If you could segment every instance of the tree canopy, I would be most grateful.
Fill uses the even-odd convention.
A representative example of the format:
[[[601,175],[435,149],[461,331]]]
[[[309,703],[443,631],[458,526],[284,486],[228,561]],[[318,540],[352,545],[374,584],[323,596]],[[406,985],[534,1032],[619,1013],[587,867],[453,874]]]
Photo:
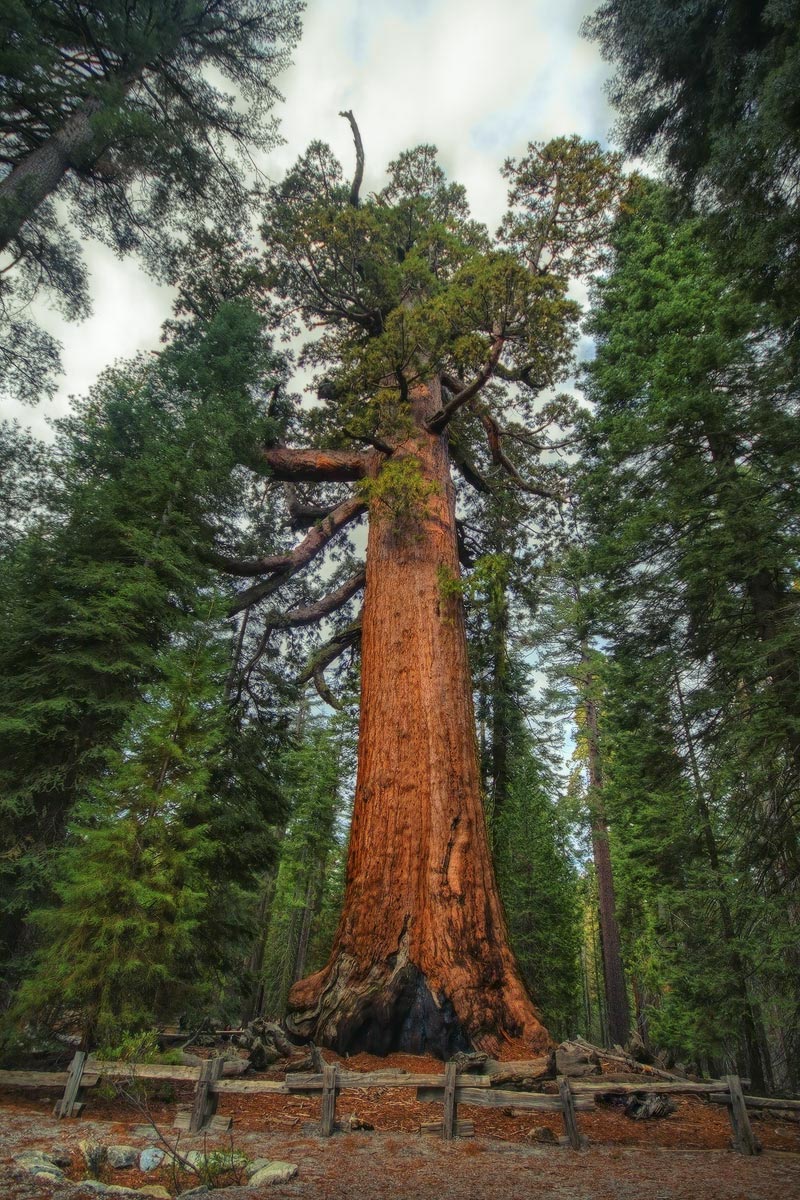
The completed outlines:
[[[87,313],[90,294],[76,234],[102,239],[120,253],[138,250],[151,270],[167,278],[175,242],[206,223],[223,228],[246,221],[245,203],[259,152],[276,144],[276,126],[269,112],[277,96],[274,82],[299,34],[299,4],[292,0],[216,0],[145,3],[10,0],[0,17],[0,247],[10,262],[0,285],[4,386],[30,400],[51,386],[58,348],[25,314],[30,301],[42,287],[71,319]]]

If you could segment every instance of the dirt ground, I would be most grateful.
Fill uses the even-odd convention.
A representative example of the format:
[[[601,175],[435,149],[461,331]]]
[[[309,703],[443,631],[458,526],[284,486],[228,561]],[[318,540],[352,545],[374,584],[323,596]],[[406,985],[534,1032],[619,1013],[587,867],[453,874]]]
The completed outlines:
[[[325,1140],[316,1135],[320,1100],[289,1096],[221,1095],[218,1112],[233,1116],[232,1134],[207,1140],[208,1148],[237,1149],[248,1155],[297,1163],[300,1172],[291,1182],[262,1189],[235,1185],[218,1194],[229,1200],[243,1200],[265,1195],[313,1200],[383,1200],[388,1197],[440,1200],[510,1200],[545,1197],[560,1200],[792,1200],[800,1195],[800,1124],[774,1118],[752,1121],[765,1153],[751,1160],[729,1151],[730,1131],[725,1108],[696,1098],[674,1097],[678,1111],[660,1120],[634,1121],[624,1115],[620,1104],[597,1106],[596,1111],[578,1114],[581,1131],[590,1138],[588,1151],[578,1154],[557,1145],[540,1145],[527,1140],[533,1127],[547,1125],[558,1137],[563,1131],[560,1115],[461,1108],[459,1115],[474,1121],[476,1137],[447,1144],[419,1132],[420,1122],[438,1119],[440,1106],[417,1103],[413,1089],[348,1089],[340,1094],[336,1113],[344,1130]],[[24,1149],[63,1147],[72,1153],[71,1179],[83,1174],[79,1143],[84,1140],[145,1146],[157,1142],[153,1130],[144,1131],[145,1115],[121,1099],[90,1092],[82,1118],[58,1121],[52,1117],[54,1093],[7,1090],[0,1097],[0,1200],[78,1200],[93,1194],[76,1183],[52,1188],[13,1168],[12,1156]],[[159,1085],[147,1103],[153,1122],[171,1140],[176,1103],[189,1102],[192,1086]],[[347,1069],[374,1070],[392,1066],[419,1072],[440,1072],[443,1064],[431,1059],[397,1054],[383,1060],[361,1055],[347,1060]],[[186,1177],[179,1184],[171,1171],[109,1171],[106,1181],[133,1187],[155,1182],[172,1191],[197,1185]],[[204,1139],[183,1134],[177,1144],[180,1151],[204,1148]],[[373,1132],[347,1132],[350,1115],[376,1126]]]

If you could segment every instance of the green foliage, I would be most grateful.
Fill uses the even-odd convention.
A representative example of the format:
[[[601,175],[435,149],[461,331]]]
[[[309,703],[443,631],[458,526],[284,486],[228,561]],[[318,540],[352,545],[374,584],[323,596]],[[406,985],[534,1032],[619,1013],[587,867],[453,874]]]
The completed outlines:
[[[563,139],[535,152],[547,159],[540,175],[554,186],[545,197],[525,181],[529,160],[507,165],[516,217],[508,248],[470,218],[463,187],[447,183],[431,146],[416,147],[389,165],[389,182],[381,191],[353,204],[341,167],[327,146],[315,142],[269,196],[262,231],[271,271],[267,278],[291,328],[298,317],[324,331],[303,350],[304,360],[324,371],[320,390],[328,402],[313,414],[312,433],[334,440],[345,435],[394,442],[405,440],[414,414],[413,388],[442,371],[469,379],[483,367],[492,348],[501,343],[504,370],[532,389],[542,389],[567,375],[579,309],[567,296],[569,273],[589,264],[588,243],[602,233],[619,189],[618,162],[574,140]],[[540,239],[542,260],[531,270],[530,241]],[[566,228],[573,236],[573,251],[566,249]],[[598,188],[595,203],[587,199]]]
[[[97,1057],[102,1061],[116,1061],[133,1064],[155,1062],[158,1056],[158,1044],[157,1035],[150,1030],[133,1033],[124,1033],[115,1042],[99,1046],[97,1052]]]
[[[0,187],[0,244],[11,253],[13,269],[4,273],[0,285],[0,323],[4,327],[0,361],[7,365],[2,384],[30,400],[52,387],[52,373],[58,366],[58,346],[23,314],[43,284],[70,319],[84,315],[89,308],[86,275],[77,240],[64,225],[54,195],[65,205],[77,233],[103,239],[118,252],[140,251],[150,269],[163,277],[172,274],[171,258],[188,230],[207,225],[238,227],[246,218],[246,175],[252,168],[252,153],[275,145],[275,124],[268,114],[277,94],[273,83],[299,33],[299,5],[292,0],[218,0],[210,6],[187,1],[146,3],[100,0],[77,7],[52,1],[9,0],[0,13],[0,143],[4,167]],[[69,148],[64,174],[52,178],[38,155],[65,133]]]
[[[800,43],[796,7],[790,0],[757,0],[720,6],[712,0],[687,0],[666,6],[653,0],[606,0],[586,25],[587,33],[599,41],[605,54],[615,62],[619,71],[611,86],[626,150],[634,156],[649,152],[664,161],[671,181],[679,183],[710,215],[733,275],[745,276],[758,295],[776,299],[788,326],[795,331],[799,281],[797,269],[797,214],[800,149],[797,96],[800,92]]]
[[[263,1012],[275,1017],[282,1017],[291,984],[322,966],[329,953],[343,894],[343,872],[347,835],[347,816],[342,798],[346,728],[341,729],[343,717],[328,725],[313,722],[305,729],[296,747],[285,755],[286,785],[291,811],[280,849],[280,858],[265,939],[262,972],[264,982]]]
[[[62,840],[75,800],[106,771],[106,760],[135,704],[160,677],[159,656],[173,636],[191,627],[200,591],[210,578],[203,554],[215,542],[238,541],[247,481],[240,466],[277,429],[253,383],[260,378],[279,389],[283,370],[264,339],[261,318],[244,304],[227,304],[208,323],[188,327],[161,356],[112,369],[58,426],[58,441],[45,492],[46,506],[0,564],[0,662],[5,684],[0,702],[0,806],[2,813],[0,932],[5,970],[16,971],[27,945],[26,914],[46,896],[53,868],[52,853]]]
[[[3,420],[0,424],[0,555],[5,556],[35,522],[47,501],[47,476],[50,460],[49,449],[16,423]]]
[[[720,766],[749,763],[735,784],[741,806],[757,828],[764,825],[748,783],[756,761],[776,767],[770,789],[786,820],[794,803],[800,714],[791,662],[800,650],[800,615],[793,586],[798,552],[798,516],[794,490],[799,425],[797,404],[771,331],[769,310],[750,301],[717,264],[697,222],[674,219],[667,194],[643,183],[638,197],[621,218],[615,238],[615,269],[597,290],[592,328],[598,338],[597,358],[587,369],[587,393],[597,406],[594,417],[586,422],[588,465],[582,488],[595,537],[594,563],[605,579],[608,623],[617,637],[685,648],[699,672],[692,690],[702,724],[715,723],[708,749]],[[765,852],[793,855],[791,830],[784,827],[785,847],[766,834]]]
[[[224,644],[215,639],[216,630],[196,622],[184,643],[172,646],[158,659],[160,682],[133,708],[118,749],[108,754],[104,774],[77,804],[64,848],[58,853],[55,875],[59,905],[36,914],[42,936],[34,970],[19,990],[17,1012],[80,1011],[86,1039],[111,1040],[120,1032],[144,1029],[192,1004],[209,1003],[217,975],[227,975],[241,952],[248,886],[253,889],[255,872],[244,854],[245,870],[219,878],[219,856],[235,858],[223,804],[212,785],[224,755],[227,713],[220,701],[228,662]]]
[[[375,476],[358,481],[356,491],[362,496],[373,512],[379,513],[388,520],[395,534],[402,536],[413,532],[417,524],[428,515],[427,501],[436,493],[436,484],[423,477],[420,461],[411,454],[402,457],[392,458],[383,464]]]
[[[507,916],[512,946],[524,977],[552,1036],[559,1039],[574,1035],[577,1019],[579,982],[579,915],[576,871],[570,857],[566,826],[556,804],[554,778],[542,761],[542,751],[531,744],[513,758],[505,803],[492,825],[498,880]]]
[[[591,599],[591,617],[604,632],[614,661],[606,717],[607,779],[627,962],[634,973],[642,1027],[673,1054],[718,1065],[738,1061],[743,1072],[770,1084],[769,1047],[784,1046],[796,1022],[797,986],[788,979],[797,966],[794,909],[800,872],[796,818],[800,748],[795,664],[800,646],[800,618],[795,589],[799,526],[795,484],[798,440],[798,402],[773,307],[752,297],[722,266],[703,222],[678,214],[672,194],[644,180],[633,191],[612,235],[613,270],[597,285],[591,327],[598,340],[597,357],[586,370],[587,392],[596,407],[584,423],[586,458],[580,486],[591,533],[590,566],[603,586]],[[773,1066],[786,1087],[791,1085],[793,1069],[781,1050]]]

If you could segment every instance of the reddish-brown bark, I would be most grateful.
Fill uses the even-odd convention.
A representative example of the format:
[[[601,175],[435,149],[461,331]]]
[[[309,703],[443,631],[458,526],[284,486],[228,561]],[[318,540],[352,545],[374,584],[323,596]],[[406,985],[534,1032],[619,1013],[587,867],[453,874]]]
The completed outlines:
[[[362,478],[366,475],[370,458],[368,454],[345,451],[278,447],[262,451],[262,457],[275,479],[298,482],[303,481],[352,481]]]
[[[288,1028],[342,1052],[428,1051],[444,1056],[470,1042],[497,1052],[504,1035],[527,1039],[532,1051],[544,1048],[549,1040],[522,982],[510,949],[489,850],[480,789],[469,671],[461,600],[442,584],[458,575],[454,504],[445,437],[427,432],[422,423],[440,407],[438,388],[421,390],[414,399],[417,433],[395,451],[395,459],[412,455],[419,461],[422,476],[436,487],[416,519],[397,529],[389,513],[374,503],[371,510],[362,640],[362,684],[358,771],[344,908],[330,961],[321,972],[294,985],[289,1000]]]

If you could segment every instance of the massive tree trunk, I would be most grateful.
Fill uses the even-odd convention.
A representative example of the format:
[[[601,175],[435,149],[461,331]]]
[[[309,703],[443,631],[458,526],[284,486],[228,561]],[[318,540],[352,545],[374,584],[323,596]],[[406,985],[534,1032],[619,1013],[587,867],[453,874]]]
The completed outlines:
[[[410,516],[374,499],[371,506],[362,641],[362,685],[358,769],[344,907],[330,960],[320,972],[296,984],[289,995],[288,1029],[342,1052],[432,1052],[443,1057],[471,1043],[496,1053],[506,1035],[525,1039],[533,1052],[548,1045],[548,1037],[521,980],[511,952],[491,861],[481,797],[470,680],[461,600],[446,583],[458,576],[454,504],[445,437],[426,432],[422,422],[440,407],[438,387],[419,389],[412,401],[417,432],[396,450],[391,462],[416,457],[423,481],[434,489]]]

